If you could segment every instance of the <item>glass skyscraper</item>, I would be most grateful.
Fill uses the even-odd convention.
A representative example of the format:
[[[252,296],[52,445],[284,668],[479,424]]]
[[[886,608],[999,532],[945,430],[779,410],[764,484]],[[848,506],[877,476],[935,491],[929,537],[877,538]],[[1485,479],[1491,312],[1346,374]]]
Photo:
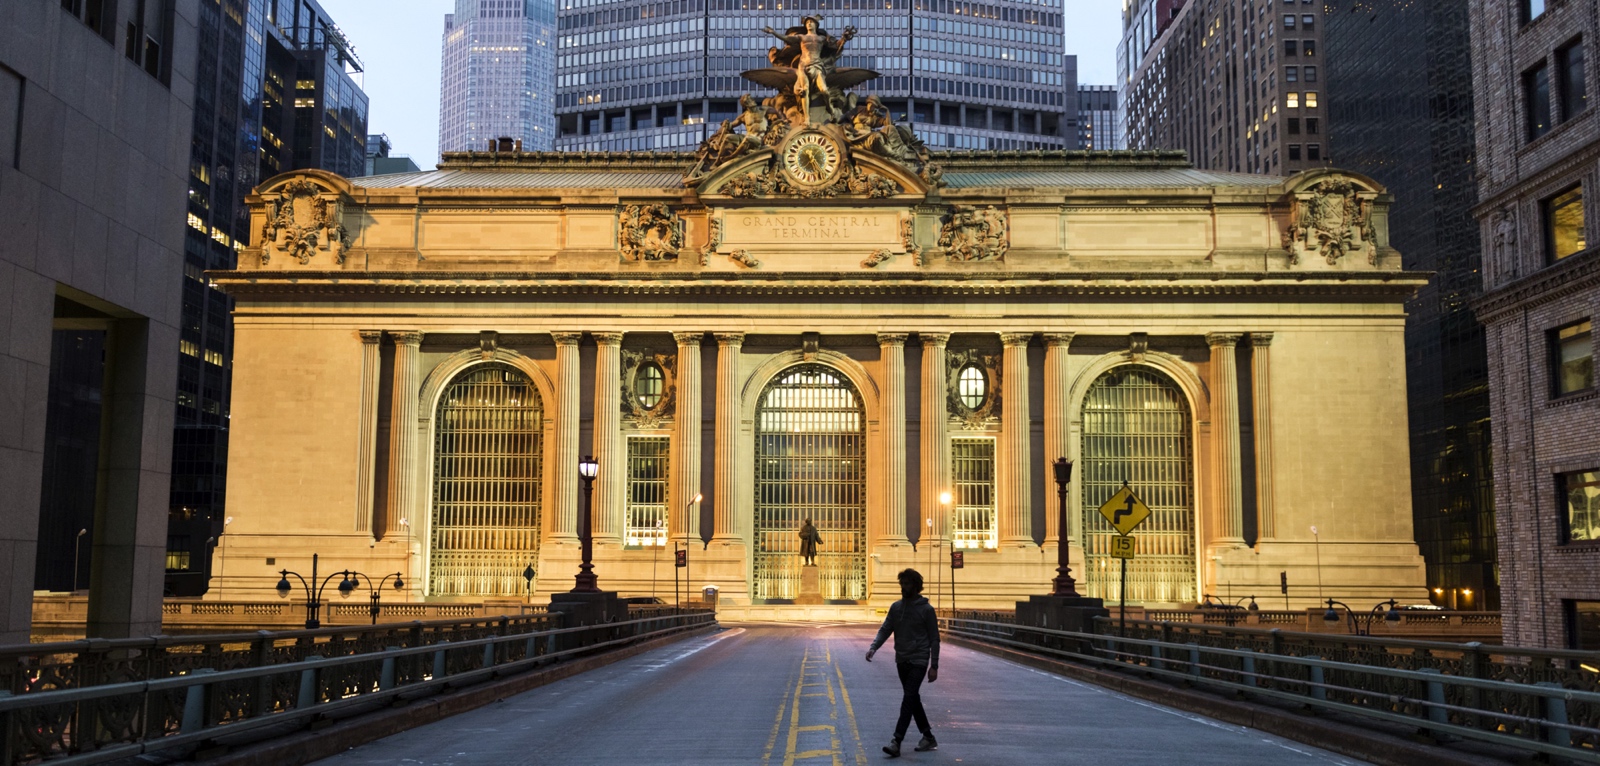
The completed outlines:
[[[521,142],[524,150],[550,150],[554,133],[554,54],[555,6],[551,0],[456,0],[455,13],[446,15],[443,41],[440,116],[440,152],[487,149],[491,141],[505,136]]]
[[[764,95],[762,87],[739,77],[742,71],[768,66],[768,49],[781,44],[760,30],[767,25],[781,32],[808,15],[821,15],[823,27],[836,36],[852,25],[857,30],[838,66],[877,70],[881,76],[853,90],[882,98],[896,120],[905,115],[928,146],[940,149],[1074,149],[1078,147],[1076,59],[1063,54],[1061,5],[1007,0],[979,3],[947,0],[806,0],[776,4],[750,0],[560,0],[555,148],[566,150],[689,150],[738,111],[737,98],[746,92]]]

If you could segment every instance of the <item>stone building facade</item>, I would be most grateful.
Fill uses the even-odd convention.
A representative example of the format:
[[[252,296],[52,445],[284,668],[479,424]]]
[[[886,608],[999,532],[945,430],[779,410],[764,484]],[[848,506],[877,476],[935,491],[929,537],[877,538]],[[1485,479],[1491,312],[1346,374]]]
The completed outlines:
[[[1597,84],[1586,51],[1600,30],[1593,3],[1524,1],[1471,4],[1480,204],[1474,210],[1485,246],[1484,293],[1474,307],[1487,332],[1502,610],[1507,644],[1600,648],[1600,540],[1594,528],[1600,508],[1600,396],[1594,384],[1594,319],[1600,315],[1600,249],[1593,248],[1595,184],[1600,184],[1600,124],[1588,101]]]
[[[269,180],[252,200],[262,239],[216,280],[237,299],[230,529],[214,594],[227,599],[267,595],[284,567],[304,572],[314,551],[326,567],[404,573],[410,600],[543,599],[572,587],[584,499],[579,457],[598,460],[592,495],[597,570],[603,588],[670,598],[674,548],[687,544],[692,586],[717,585],[723,606],[780,609],[800,595],[799,526],[808,517],[821,530],[820,595],[834,606],[881,607],[896,598],[899,568],[941,566],[952,546],[966,550],[958,603],[999,607],[1047,588],[1057,556],[1054,459],[1075,460],[1067,533],[1080,590],[1115,599],[1110,527],[1096,510],[1127,481],[1153,510],[1129,573],[1129,601],[1161,605],[1273,595],[1286,572],[1293,604],[1423,600],[1423,562],[1412,539],[1404,397],[1403,302],[1422,282],[1388,245],[1387,192],[1363,176],[1322,170],[1285,178],[1197,171],[1179,153],[894,153],[901,125],[852,136],[830,119],[770,124],[752,101],[742,124],[762,126],[698,155],[449,153],[437,171],[361,180],[307,170]]]

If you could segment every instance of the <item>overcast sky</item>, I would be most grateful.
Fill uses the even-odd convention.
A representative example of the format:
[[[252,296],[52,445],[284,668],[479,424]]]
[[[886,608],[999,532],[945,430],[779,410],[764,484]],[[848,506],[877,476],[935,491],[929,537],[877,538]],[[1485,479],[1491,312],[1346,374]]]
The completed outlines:
[[[444,15],[453,10],[454,0],[319,0],[354,45],[366,71],[356,77],[370,98],[369,132],[388,134],[395,154],[409,154],[422,169],[431,169],[437,161],[441,43]],[[1080,84],[1113,84],[1114,56],[1120,25],[1121,0],[1062,0],[1066,10],[1066,53],[1078,55]]]

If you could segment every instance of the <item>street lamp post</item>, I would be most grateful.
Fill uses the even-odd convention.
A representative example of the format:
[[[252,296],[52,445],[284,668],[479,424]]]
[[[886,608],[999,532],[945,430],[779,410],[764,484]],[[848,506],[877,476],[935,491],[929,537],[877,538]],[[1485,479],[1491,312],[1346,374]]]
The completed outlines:
[[[579,475],[583,483],[584,495],[584,511],[581,527],[581,553],[582,559],[579,573],[575,576],[576,583],[571,593],[600,593],[597,578],[593,571],[592,556],[592,499],[593,483],[598,471],[598,464],[592,457],[586,455],[579,462]]]
[[[683,595],[679,600],[679,607],[682,608],[684,602],[688,600],[691,587],[688,563],[690,544],[690,531],[692,523],[695,519],[692,512],[704,499],[703,493],[697,492],[686,506],[686,518],[684,528],[684,578]]]
[[[1059,597],[1080,597],[1075,588],[1075,581],[1070,574],[1070,557],[1067,510],[1067,496],[1073,468],[1073,463],[1062,456],[1053,463],[1054,476],[1058,489],[1058,575],[1053,580],[1054,589],[1052,595]]]
[[[280,597],[287,598],[293,588],[288,578],[291,574],[300,582],[305,592],[307,617],[304,627],[309,630],[320,628],[319,612],[322,604],[322,595],[329,582],[336,577],[341,578],[337,591],[347,596],[360,584],[353,577],[361,573],[344,570],[329,575],[318,584],[318,569],[319,555],[314,553],[311,577],[309,581],[298,573],[285,569],[281,570],[281,578],[275,587]]]
[[[369,595],[370,601],[369,612],[371,619],[371,624],[376,625],[381,609],[381,591],[388,582],[390,578],[394,579],[394,589],[401,590],[405,588],[402,573],[398,572],[384,576],[377,587],[373,587],[370,578],[360,572],[350,572],[352,583],[357,576],[366,581],[370,593]]]
[[[1354,635],[1371,635],[1372,622],[1377,619],[1379,611],[1383,611],[1383,621],[1391,623],[1399,623],[1401,619],[1396,600],[1392,599],[1377,603],[1367,614],[1357,615],[1350,607],[1342,602],[1330,598],[1325,600],[1328,607],[1322,618],[1325,622],[1331,624],[1339,622],[1339,612],[1334,608],[1336,604],[1344,609],[1349,629]]]
[[[942,517],[946,530],[953,530],[950,510],[954,497],[950,491],[941,491],[938,497]],[[939,580],[939,586],[940,606],[942,606],[943,567],[937,563],[940,559],[936,556],[940,547],[939,542],[942,538],[936,534],[935,539],[935,550],[936,554],[933,567],[938,574]],[[952,608],[954,608],[953,585],[953,571],[952,574]],[[952,550],[954,550],[954,538],[952,533]]]

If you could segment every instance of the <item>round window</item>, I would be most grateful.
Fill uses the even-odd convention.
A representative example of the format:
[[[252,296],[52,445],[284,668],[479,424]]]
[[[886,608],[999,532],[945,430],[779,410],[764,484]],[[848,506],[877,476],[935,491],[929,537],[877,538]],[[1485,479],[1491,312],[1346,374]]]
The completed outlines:
[[[654,410],[661,402],[664,395],[664,374],[662,368],[654,363],[647,363],[640,366],[636,372],[634,382],[634,392],[640,407],[646,410]]]
[[[962,404],[970,410],[976,411],[982,407],[987,397],[987,379],[983,370],[975,364],[969,364],[961,369],[958,375],[958,395]]]

